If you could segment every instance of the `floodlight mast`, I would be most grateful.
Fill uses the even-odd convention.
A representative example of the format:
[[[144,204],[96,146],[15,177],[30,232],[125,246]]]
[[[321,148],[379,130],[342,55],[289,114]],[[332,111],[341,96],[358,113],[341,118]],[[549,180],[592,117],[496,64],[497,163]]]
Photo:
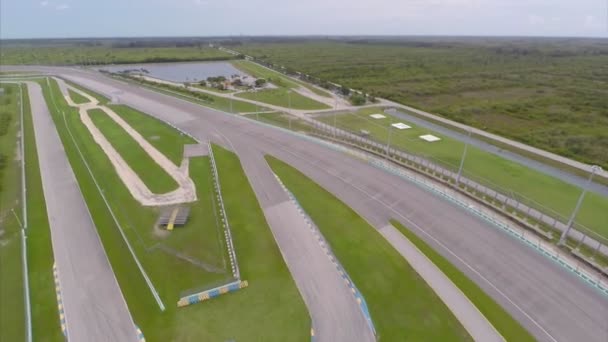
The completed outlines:
[[[578,200],[574,210],[571,215],[565,229],[560,237],[558,242],[558,246],[564,245],[567,239],[567,237],[574,223],[574,222],[587,191],[594,177],[595,173],[600,173],[603,169],[597,165],[592,165],[591,168],[591,173],[588,179]]]
[[[468,130],[468,135],[466,141],[465,139],[465,144],[463,152],[461,159],[459,168],[456,179],[456,186],[458,186],[460,182],[460,179],[462,174],[464,163],[466,157],[469,141],[471,137],[472,130],[470,127]]]
[[[288,114],[289,122],[289,128],[291,131],[292,127],[292,116],[293,114],[291,112],[291,90],[288,90],[287,95],[288,93],[288,98],[289,116]]]

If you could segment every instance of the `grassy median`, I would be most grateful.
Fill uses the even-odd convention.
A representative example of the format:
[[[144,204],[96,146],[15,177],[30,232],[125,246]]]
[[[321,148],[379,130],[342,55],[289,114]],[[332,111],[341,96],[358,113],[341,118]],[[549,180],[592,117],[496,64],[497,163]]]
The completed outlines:
[[[391,220],[391,224],[395,227],[444,273],[469,299],[507,341],[513,341],[522,342],[536,340],[520,324],[497,303],[490,297],[476,284],[446,259],[415,234],[396,220]]]
[[[88,103],[91,101],[89,99],[77,92],[70,89],[68,89],[68,92],[69,96],[74,103],[79,104],[83,104]]]
[[[20,124],[19,86],[12,84],[1,84],[0,87],[4,89],[4,95],[0,96],[0,304],[0,340],[5,341],[25,340],[25,312],[23,282],[21,236],[22,209],[21,190],[21,152],[18,147]]]
[[[32,333],[34,341],[64,341],[64,337],[61,331],[57,303],[53,273],[52,269],[54,261],[51,236],[41,178],[31,111],[26,87],[23,86],[24,115],[26,176],[28,229],[27,236],[27,253],[32,322]]]
[[[188,136],[181,133],[177,134],[174,128],[155,118],[125,105],[110,105],[109,107],[115,112],[132,127],[137,127],[137,131],[151,144],[168,158],[176,165],[180,165],[183,158],[184,145],[189,144],[196,144],[196,141]]]
[[[101,109],[93,109],[88,111],[90,118],[96,126],[119,154],[140,178],[147,187],[155,194],[162,194],[170,192],[178,188],[178,183],[159,165],[156,162],[120,125]]]
[[[293,167],[271,156],[266,156],[267,160],[273,170],[293,194],[321,231],[339,260],[365,298],[380,341],[394,341],[417,340],[424,341],[468,341],[472,339],[451,312],[424,281],[408,264],[403,258],[378,232],[353,210],[327,191]]]
[[[243,175],[237,177],[237,171],[230,171],[221,181],[241,186],[230,191],[230,185],[225,185],[224,196],[235,239],[235,248],[241,262],[241,272],[252,285],[248,288],[211,301],[179,309],[175,306],[180,296],[227,282],[232,278],[226,259],[223,236],[217,222],[217,204],[213,194],[208,157],[191,158],[190,173],[197,187],[198,201],[192,204],[191,215],[187,224],[169,233],[155,227],[158,210],[141,206],[135,202],[117,176],[105,154],[94,142],[76,114],[63,104],[55,83],[51,82],[51,89],[45,89],[45,95],[73,169],[134,320],[140,327],[148,340],[157,341],[243,340],[252,336],[268,336],[271,341],[302,340],[293,336],[306,336],[311,323],[303,305],[284,304],[289,303],[302,304],[292,283],[285,280],[291,281],[278,251],[258,248],[262,241],[267,248],[269,233],[249,232],[237,239],[239,222],[253,224],[246,229],[264,227],[259,225],[263,217],[244,209],[251,205],[255,197],[243,195]],[[166,307],[166,311],[161,312],[132,257],[98,190],[84,165],[83,158],[76,150],[76,145],[80,148],[130,243]],[[152,117],[148,123],[133,125],[136,130],[163,130],[154,125],[165,125]],[[261,260],[264,266],[250,273],[249,260]],[[270,307],[274,300],[285,306],[276,317]],[[174,138],[167,141],[179,141],[180,132],[174,131]],[[220,153],[218,153],[218,164],[222,163]],[[240,203],[237,209],[230,203]],[[65,123],[61,111],[66,112]],[[277,328],[276,321],[284,323]],[[75,139],[69,136],[68,127]],[[54,109],[53,101],[58,105]]]

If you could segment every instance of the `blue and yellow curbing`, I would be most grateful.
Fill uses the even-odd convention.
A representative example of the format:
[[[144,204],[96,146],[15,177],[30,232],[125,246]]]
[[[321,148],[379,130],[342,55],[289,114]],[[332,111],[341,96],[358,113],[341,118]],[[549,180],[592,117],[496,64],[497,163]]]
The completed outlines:
[[[136,332],[138,340],[138,342],[145,342],[145,338],[142,331],[141,330],[138,326],[134,326],[136,327]]]
[[[55,262],[53,265],[53,273],[55,285],[57,302],[58,302],[58,310],[61,328],[63,334],[67,339],[67,327],[64,310],[62,301],[61,296],[60,284],[58,274],[58,270]]]
[[[177,303],[177,307],[182,307],[194,304],[201,302],[220,296],[220,295],[236,291],[243,288],[248,287],[248,281],[242,281],[238,280],[233,282],[208,290],[195,294],[180,298],[180,299]]]
[[[356,287],[354,283],[350,278],[329,247],[321,233],[312,222],[309,216],[305,212],[295,197],[286,187],[282,182],[279,177],[275,174],[276,179],[287,194],[291,201],[296,205],[298,212],[302,215],[304,220],[316,238],[320,247],[321,247],[330,260],[334,265],[336,267],[337,271],[353,294],[357,303],[358,303],[363,314],[374,335],[376,335],[375,328],[365,300],[363,296]],[[314,341],[314,334],[313,339]]]

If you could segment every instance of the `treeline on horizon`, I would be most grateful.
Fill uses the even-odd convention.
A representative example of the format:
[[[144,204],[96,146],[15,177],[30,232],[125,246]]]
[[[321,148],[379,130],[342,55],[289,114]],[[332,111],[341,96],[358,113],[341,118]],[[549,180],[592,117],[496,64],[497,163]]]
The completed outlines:
[[[232,37],[144,37],[122,38],[69,38],[39,39],[21,39],[1,40],[0,45],[5,48],[17,47],[26,48],[57,48],[61,47],[125,49],[134,48],[203,48],[211,44],[229,47],[236,47],[253,43],[303,43],[326,42],[346,43],[356,45],[377,45],[398,46],[420,48],[458,48],[469,47],[484,48],[498,54],[527,56],[532,55],[554,57],[564,57],[586,55],[608,55],[608,38],[547,37],[516,37],[432,36],[258,36],[254,37],[244,36]],[[184,59],[161,58],[148,60],[148,62],[166,62],[181,61]]]

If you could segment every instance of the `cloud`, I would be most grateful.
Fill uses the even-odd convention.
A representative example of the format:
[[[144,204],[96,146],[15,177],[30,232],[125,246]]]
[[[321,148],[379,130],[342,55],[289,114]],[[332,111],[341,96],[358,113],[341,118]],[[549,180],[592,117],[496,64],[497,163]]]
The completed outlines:
[[[584,21],[583,25],[585,29],[596,30],[602,29],[603,27],[602,22],[592,15],[588,15],[584,18]]]
[[[48,1],[44,0],[46,1],[41,1],[40,4],[41,7],[46,7],[49,3],[49,1]]]
[[[70,5],[68,4],[62,3],[64,4],[60,4],[55,7],[57,9],[55,10],[63,11],[61,10],[66,10],[70,8]]]
[[[545,18],[542,16],[531,14],[532,15],[528,15],[528,23],[534,26],[540,26],[545,24]]]
[[[204,5],[208,4],[208,1],[204,0],[194,0],[194,3],[197,5]]]

